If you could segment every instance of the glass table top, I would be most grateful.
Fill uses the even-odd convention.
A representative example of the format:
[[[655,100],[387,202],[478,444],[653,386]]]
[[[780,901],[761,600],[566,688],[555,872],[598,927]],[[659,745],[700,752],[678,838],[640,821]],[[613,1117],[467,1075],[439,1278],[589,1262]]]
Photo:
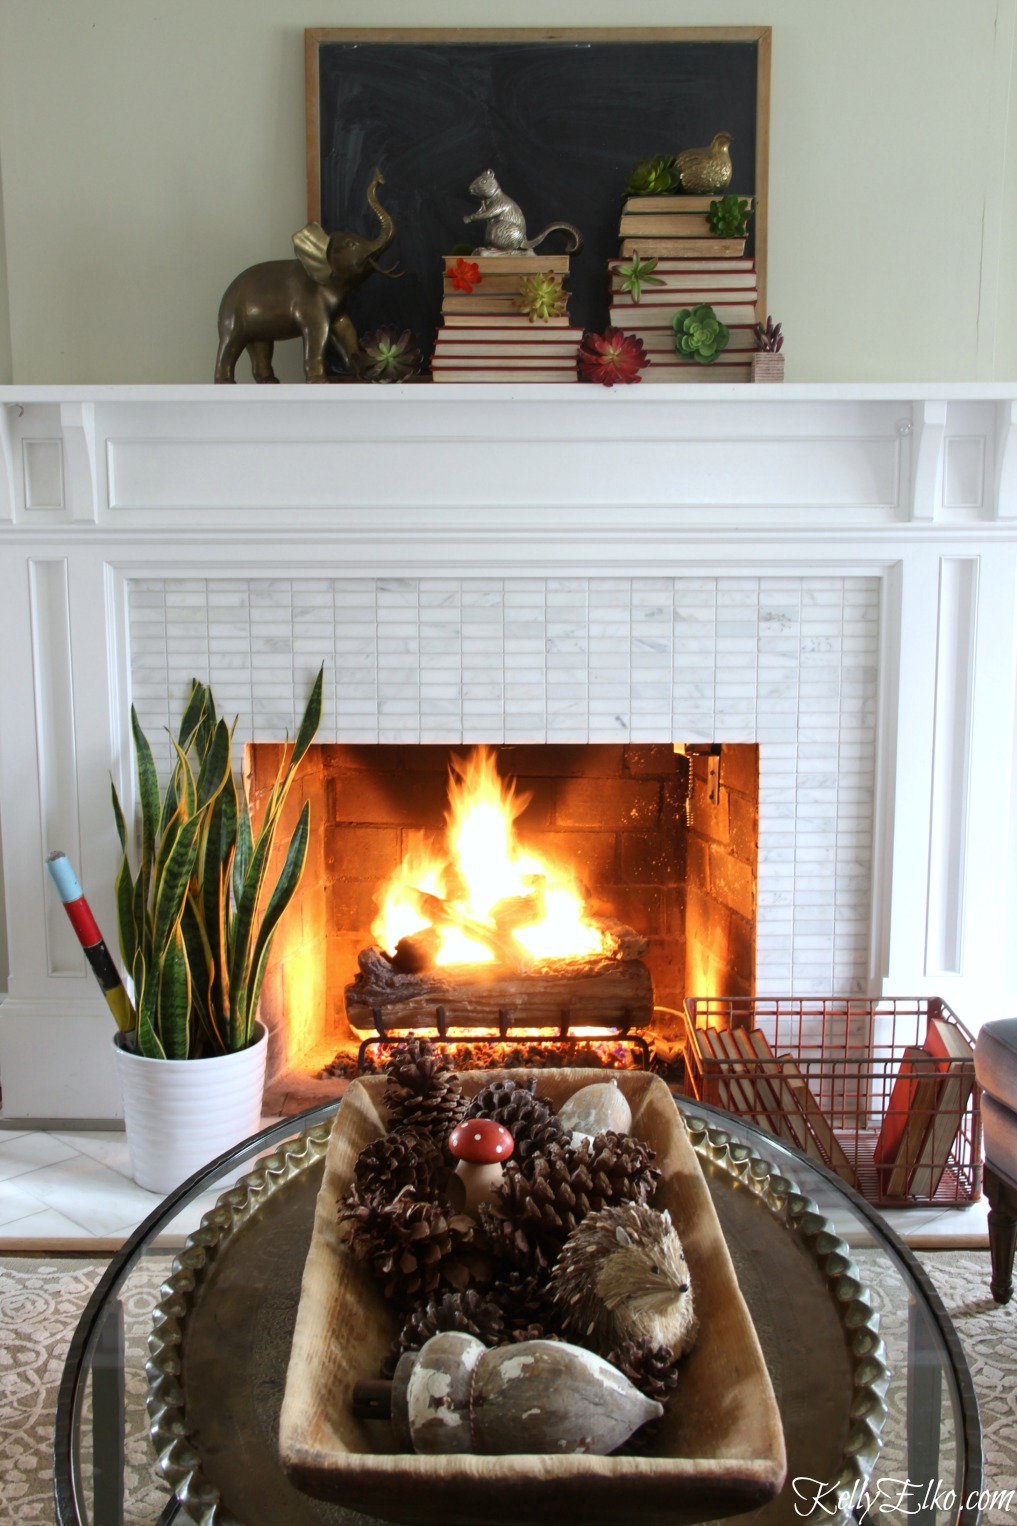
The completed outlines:
[[[245,1526],[359,1526],[370,1518],[302,1495],[285,1479],[275,1454],[274,1433],[328,1128],[340,1102],[285,1119],[215,1162],[167,1198],[113,1258],[82,1315],[67,1358],[59,1395],[55,1437],[54,1478],[58,1526],[131,1526],[135,1523],[243,1522]],[[731,1520],[765,1526],[800,1520],[874,1519],[894,1499],[897,1509],[924,1523],[977,1523],[983,1449],[977,1404],[961,1345],[925,1271],[877,1213],[839,1179],[749,1123],[682,1096],[675,1102],[690,1129],[771,1374],[785,1428],[789,1479],[777,1501]],[[147,1409],[152,1314],[185,1243],[188,1205],[211,1189],[244,1197],[245,1172],[278,1170],[286,1161],[288,1178],[265,1215],[248,1220],[231,1249],[238,1288],[214,1310],[206,1295],[204,1340],[214,1355],[186,1395],[188,1437],[175,1442],[180,1477],[196,1462],[182,1504],[158,1474]],[[740,1174],[750,1156],[794,1197],[796,1188],[844,1242],[876,1309],[890,1373],[879,1454],[863,1495],[831,1500],[829,1439],[840,1427],[839,1448],[857,1446],[858,1398],[845,1374],[843,1329],[828,1285],[786,1230],[787,1213],[748,1191]],[[311,1129],[317,1154],[307,1166],[296,1145]]]

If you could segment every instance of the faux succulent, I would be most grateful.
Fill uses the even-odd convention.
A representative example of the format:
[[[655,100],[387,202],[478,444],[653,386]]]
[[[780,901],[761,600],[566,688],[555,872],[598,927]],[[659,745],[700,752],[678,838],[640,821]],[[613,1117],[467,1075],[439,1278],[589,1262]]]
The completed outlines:
[[[561,277],[555,274],[539,273],[521,278],[519,292],[515,299],[515,304],[529,319],[531,323],[538,321],[544,322],[564,312],[567,300]]]
[[[457,256],[471,256],[475,251],[475,245],[467,242],[460,242],[453,245],[450,251],[451,254]]]
[[[781,323],[774,324],[772,317],[768,315],[765,324],[757,324],[755,331],[757,340],[756,351],[777,354],[783,346],[783,339]]]
[[[459,257],[449,269],[448,274],[451,280],[453,288],[470,294],[475,286],[481,284],[483,278],[481,274],[478,262]]]
[[[676,192],[679,186],[678,173],[674,155],[658,155],[638,162],[631,171],[623,192],[623,196],[645,196],[666,195]]]
[[[640,303],[643,286],[660,286],[664,284],[663,280],[652,273],[657,265],[656,257],[642,258],[636,251],[627,263],[618,267],[618,273],[621,277],[621,289],[630,294],[634,303]]]
[[[420,368],[422,356],[413,333],[408,329],[401,332],[393,325],[382,325],[375,331],[362,335],[360,340],[359,371],[364,380],[378,383],[399,382],[416,373]]]
[[[640,338],[609,326],[602,335],[588,332],[584,336],[578,352],[578,369],[581,379],[587,382],[599,383],[609,387],[618,384],[638,383],[641,379],[638,373],[650,363]]]
[[[716,236],[726,238],[740,238],[745,236],[752,213],[748,201],[733,194],[729,194],[711,202],[706,215],[709,228]]]
[[[711,305],[703,304],[691,309],[685,307],[676,313],[672,321],[675,337],[674,346],[678,356],[694,359],[697,363],[706,364],[713,362],[728,343],[730,336],[729,330],[719,321]]]

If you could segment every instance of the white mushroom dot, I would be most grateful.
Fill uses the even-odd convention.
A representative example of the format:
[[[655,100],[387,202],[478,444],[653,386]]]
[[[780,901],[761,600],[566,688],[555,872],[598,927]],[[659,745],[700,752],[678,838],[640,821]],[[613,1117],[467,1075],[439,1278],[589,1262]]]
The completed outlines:
[[[496,1153],[502,1153],[504,1146],[500,1143],[495,1146]]]
[[[474,1136],[473,1136],[476,1141],[480,1141],[482,1138],[482,1134],[479,1132],[475,1132]]]

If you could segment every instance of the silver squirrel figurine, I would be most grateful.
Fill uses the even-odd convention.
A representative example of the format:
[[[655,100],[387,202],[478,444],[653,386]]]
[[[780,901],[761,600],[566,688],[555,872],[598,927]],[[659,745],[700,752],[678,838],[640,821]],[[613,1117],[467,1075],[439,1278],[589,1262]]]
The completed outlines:
[[[553,222],[534,238],[527,240],[525,218],[519,205],[501,190],[493,170],[487,169],[475,178],[469,188],[470,193],[480,199],[481,205],[477,210],[464,216],[464,222],[487,221],[485,245],[476,249],[476,253],[482,255],[512,252],[531,253],[552,231],[562,230],[571,235],[572,241],[565,252],[573,253],[581,249],[583,241],[580,229],[565,221]]]

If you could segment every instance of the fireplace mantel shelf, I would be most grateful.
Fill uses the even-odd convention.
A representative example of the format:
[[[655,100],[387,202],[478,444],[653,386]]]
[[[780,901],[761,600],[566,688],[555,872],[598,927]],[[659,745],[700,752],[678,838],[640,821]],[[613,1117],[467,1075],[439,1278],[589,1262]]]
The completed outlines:
[[[114,928],[109,775],[131,797],[130,705],[136,704],[149,736],[162,736],[193,673],[208,674],[241,739],[278,739],[298,722],[308,674],[326,659],[328,714],[320,739],[343,742],[752,741],[760,743],[760,865],[756,978],[759,995],[943,995],[972,1026],[1017,1005],[1015,773],[1017,616],[1017,383],[870,383],[765,386],[110,386],[0,387],[0,815],[12,979],[0,1016],[0,1076],[10,1117],[75,1117],[116,1113],[106,1010],[44,873],[45,852],[59,846],[73,857],[101,926]]]
[[[995,384],[856,384],[579,387],[504,386],[48,387],[0,388],[0,533],[49,537],[87,526],[118,538],[235,536],[239,528],[252,551],[283,536],[295,546],[313,547],[322,535],[339,545],[415,554],[458,538],[469,560],[505,553],[525,562],[527,544],[556,559],[565,553],[589,566],[616,559],[622,543],[646,558],[660,542],[688,537],[738,555],[731,542],[747,535],[820,544],[832,535],[853,540],[906,526],[912,543],[930,536],[1009,538],[1017,519],[1017,387]]]

